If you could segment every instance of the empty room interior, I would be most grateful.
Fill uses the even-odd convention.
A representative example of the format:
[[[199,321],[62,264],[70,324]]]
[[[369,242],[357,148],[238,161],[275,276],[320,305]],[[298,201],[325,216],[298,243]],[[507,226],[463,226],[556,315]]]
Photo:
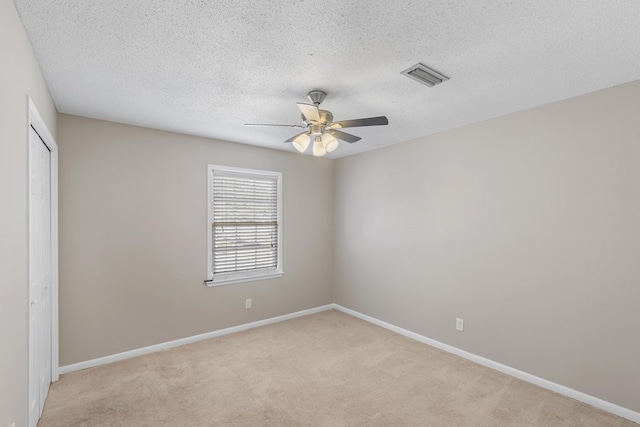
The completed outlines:
[[[640,3],[633,1],[502,2],[270,1],[209,2],[144,0],[135,2],[0,0],[0,195],[0,427],[105,426],[629,426],[640,424],[640,137]]]

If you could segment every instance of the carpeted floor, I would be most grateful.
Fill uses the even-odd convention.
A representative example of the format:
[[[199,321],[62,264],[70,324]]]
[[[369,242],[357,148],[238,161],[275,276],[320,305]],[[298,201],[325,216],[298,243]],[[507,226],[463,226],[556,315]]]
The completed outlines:
[[[581,403],[433,348],[331,309],[325,312],[65,375],[52,386],[39,427],[100,426],[437,426],[617,426],[638,425]]]

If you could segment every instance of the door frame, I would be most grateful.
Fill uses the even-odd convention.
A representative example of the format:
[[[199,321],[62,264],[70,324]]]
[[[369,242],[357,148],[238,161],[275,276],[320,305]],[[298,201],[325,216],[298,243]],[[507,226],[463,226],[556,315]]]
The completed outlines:
[[[51,334],[51,366],[52,382],[58,381],[59,377],[59,325],[58,320],[59,316],[58,293],[58,274],[59,270],[58,261],[58,147],[54,138],[31,98],[32,97],[28,97],[28,110],[27,145],[29,140],[29,130],[32,126],[50,151],[51,218]],[[29,175],[33,166],[29,163]],[[27,300],[27,307],[29,303]]]

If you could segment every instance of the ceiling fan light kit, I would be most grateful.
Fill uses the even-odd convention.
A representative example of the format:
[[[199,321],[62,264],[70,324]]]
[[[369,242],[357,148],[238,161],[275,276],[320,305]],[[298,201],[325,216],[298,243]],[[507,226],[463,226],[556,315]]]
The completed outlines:
[[[316,138],[314,142],[312,152],[314,156],[323,156],[327,154],[327,151],[324,145],[320,136],[316,136]]]
[[[298,151],[302,153],[304,153],[306,150],[310,142],[310,138],[308,134],[304,133],[298,135],[293,139],[292,144],[296,149]]]
[[[333,122],[333,113],[318,108],[328,94],[321,90],[312,90],[306,96],[313,104],[296,103],[301,113],[302,125],[262,124],[245,124],[249,126],[282,127],[302,128],[307,130],[288,139],[285,143],[291,142],[295,149],[301,153],[305,152],[313,139],[312,152],[314,156],[323,156],[337,149],[341,140],[352,144],[362,138],[339,130],[344,128],[368,126],[388,125],[388,119],[384,116]]]
[[[338,148],[339,142],[338,140],[329,133],[324,133],[321,138],[325,148],[327,152],[331,152]]]

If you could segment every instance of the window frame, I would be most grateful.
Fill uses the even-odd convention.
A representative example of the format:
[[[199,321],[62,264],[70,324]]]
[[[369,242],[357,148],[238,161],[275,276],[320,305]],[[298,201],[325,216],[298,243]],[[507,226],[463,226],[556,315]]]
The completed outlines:
[[[282,172],[277,172],[233,167],[209,164],[207,168],[207,271],[207,279],[205,283],[207,287],[212,287],[237,283],[281,277],[284,276],[282,255],[283,251],[282,232]],[[277,205],[277,264],[275,269],[271,269],[253,270],[241,272],[233,272],[222,275],[214,276],[213,271],[213,231],[212,227],[213,221],[213,181],[214,171],[251,176],[266,176],[276,179]]]

